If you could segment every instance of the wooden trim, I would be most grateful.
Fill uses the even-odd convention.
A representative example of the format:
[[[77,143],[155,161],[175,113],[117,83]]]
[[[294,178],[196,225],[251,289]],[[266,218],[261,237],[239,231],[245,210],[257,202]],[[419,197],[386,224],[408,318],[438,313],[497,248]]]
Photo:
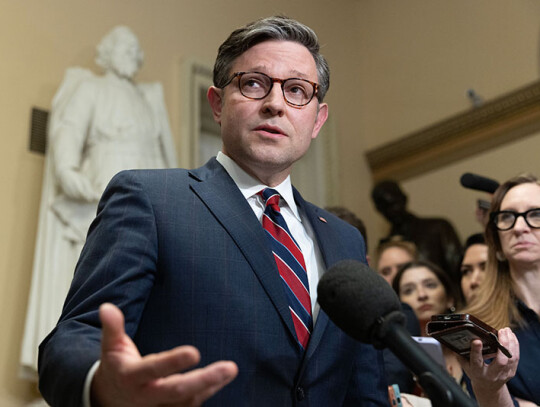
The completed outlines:
[[[404,180],[444,166],[459,160],[532,134],[540,130],[540,81],[539,81],[493,100],[471,110],[454,116],[413,133],[404,136],[399,139],[366,152],[366,156],[374,181],[385,179]]]

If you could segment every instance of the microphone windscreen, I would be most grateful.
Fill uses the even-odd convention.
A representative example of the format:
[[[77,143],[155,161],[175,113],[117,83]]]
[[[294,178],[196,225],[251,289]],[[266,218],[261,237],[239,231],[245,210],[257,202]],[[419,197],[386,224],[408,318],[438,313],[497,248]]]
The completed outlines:
[[[465,173],[461,176],[460,181],[461,185],[466,188],[482,191],[490,193],[494,193],[497,188],[498,188],[499,184],[498,182],[492,179],[475,174],[471,173]]]
[[[378,319],[387,315],[394,311],[401,311],[400,301],[391,287],[378,273],[359,261],[353,260],[343,260],[332,267],[322,276],[317,287],[318,301],[322,309],[336,325],[353,338],[365,343],[373,343]]]

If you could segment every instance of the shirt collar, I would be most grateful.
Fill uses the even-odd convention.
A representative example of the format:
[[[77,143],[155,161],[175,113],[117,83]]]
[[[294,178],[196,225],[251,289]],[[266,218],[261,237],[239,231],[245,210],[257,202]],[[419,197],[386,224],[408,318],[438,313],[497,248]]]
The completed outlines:
[[[217,155],[216,159],[226,170],[238,187],[245,198],[249,199],[268,186],[263,184],[243,170],[236,162],[220,151]],[[280,185],[271,188],[278,191],[281,196],[296,218],[301,221],[296,203],[295,203],[290,176],[288,176]]]

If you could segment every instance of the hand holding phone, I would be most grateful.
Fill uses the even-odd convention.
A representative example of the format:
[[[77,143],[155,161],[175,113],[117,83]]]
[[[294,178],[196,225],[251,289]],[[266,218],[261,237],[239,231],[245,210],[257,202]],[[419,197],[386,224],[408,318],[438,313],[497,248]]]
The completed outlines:
[[[400,390],[398,384],[388,385],[388,390],[390,406],[393,407],[403,407]]]
[[[499,348],[503,354],[509,358],[512,357],[511,353],[498,341],[497,330],[486,324],[482,321],[469,314],[443,314],[432,316],[426,327],[426,331],[428,335],[433,337],[453,351],[464,357],[469,358],[472,340],[479,339],[482,341],[482,353],[485,355],[495,354]]]

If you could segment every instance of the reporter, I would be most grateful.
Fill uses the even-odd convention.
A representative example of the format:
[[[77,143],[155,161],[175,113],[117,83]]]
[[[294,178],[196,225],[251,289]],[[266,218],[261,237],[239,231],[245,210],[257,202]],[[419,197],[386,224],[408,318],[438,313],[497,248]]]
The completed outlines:
[[[519,343],[521,356],[515,376],[507,382],[509,393],[520,401],[520,406],[526,405],[526,400],[540,405],[540,376],[537,371],[540,361],[540,284],[540,183],[535,175],[525,174],[513,178],[502,184],[496,191],[493,197],[489,222],[486,227],[486,238],[488,246],[488,261],[485,279],[479,289],[476,297],[466,310],[495,328],[500,329],[508,326],[512,328]],[[490,365],[486,370],[496,367]]]
[[[412,307],[419,322],[422,336],[426,336],[426,324],[430,321],[432,316],[438,314],[445,314],[456,310],[458,296],[456,288],[452,283],[447,275],[444,271],[434,264],[426,261],[414,261],[405,264],[398,270],[392,284],[394,290],[402,301]]]
[[[377,272],[391,285],[400,267],[407,263],[418,260],[418,254],[416,246],[413,242],[403,240],[397,237],[396,237],[379,245],[377,249]]]
[[[411,306],[419,322],[422,336],[426,336],[426,326],[433,315],[450,313],[455,311],[458,297],[456,289],[445,272],[433,263],[422,261],[415,261],[404,265],[398,271],[393,282],[393,287],[402,302]],[[443,347],[443,353],[447,371],[464,389],[463,372],[455,353]]]
[[[478,288],[485,278],[485,274],[488,254],[488,248],[483,234],[479,233],[470,236],[466,241],[463,256],[460,267],[460,279],[461,291],[464,297],[465,303],[470,303],[476,294]]]

